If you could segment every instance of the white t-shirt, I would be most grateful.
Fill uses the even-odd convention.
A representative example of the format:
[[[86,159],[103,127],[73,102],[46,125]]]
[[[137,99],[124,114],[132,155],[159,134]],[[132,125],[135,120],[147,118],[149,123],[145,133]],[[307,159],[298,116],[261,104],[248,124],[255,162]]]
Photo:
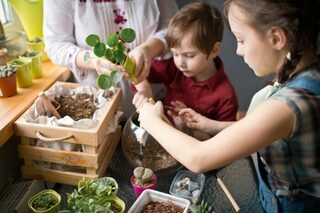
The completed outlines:
[[[110,33],[119,31],[124,28],[128,27],[133,28],[136,32],[136,37],[135,41],[127,45],[127,48],[131,50],[149,38],[155,36],[161,39],[166,46],[165,31],[170,20],[178,10],[175,0],[44,0],[44,38],[46,46],[46,51],[53,63],[69,67],[72,71],[77,82],[84,84],[96,85],[97,73],[90,70],[81,70],[77,68],[75,62],[76,56],[81,49],[91,49],[85,42],[86,37],[90,34],[96,34],[105,40]],[[128,81],[124,80],[119,85],[122,90],[123,96],[122,106],[125,113],[126,119],[135,109],[131,102],[133,95],[130,89],[130,85]]]

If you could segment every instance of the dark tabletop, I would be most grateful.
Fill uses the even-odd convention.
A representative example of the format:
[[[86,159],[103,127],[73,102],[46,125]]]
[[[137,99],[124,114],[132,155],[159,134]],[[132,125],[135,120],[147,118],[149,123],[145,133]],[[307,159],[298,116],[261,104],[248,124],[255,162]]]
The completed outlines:
[[[206,178],[204,188],[199,199],[206,201],[214,208],[215,213],[221,213],[226,212],[231,213],[235,211],[216,179],[216,174],[220,177],[232,195],[239,206],[241,213],[252,212],[257,213],[264,212],[261,205],[258,193],[257,182],[255,174],[253,170],[253,164],[251,158],[245,158],[243,159],[217,170],[204,173]],[[106,172],[105,176],[111,176],[118,182],[119,188],[118,195],[126,204],[126,210],[128,210],[136,200],[133,189],[130,182],[130,178],[132,175],[133,169],[129,164],[122,151],[121,144],[120,142]],[[176,172],[169,174],[157,174],[158,182],[155,189],[162,192],[169,193],[169,189],[176,173]],[[66,197],[64,191],[69,193],[73,190],[74,186],[60,186],[55,190],[62,194],[63,200],[62,206],[66,207]]]

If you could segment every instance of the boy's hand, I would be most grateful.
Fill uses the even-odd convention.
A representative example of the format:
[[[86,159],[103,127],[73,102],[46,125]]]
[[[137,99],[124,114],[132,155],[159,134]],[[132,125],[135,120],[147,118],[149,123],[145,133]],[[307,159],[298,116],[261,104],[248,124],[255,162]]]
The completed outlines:
[[[197,129],[203,131],[208,132],[208,121],[210,121],[210,119],[209,119],[204,116],[203,116],[192,109],[190,108],[184,108],[186,109],[181,109],[178,114],[183,118],[183,120],[187,127],[194,129]]]
[[[135,107],[136,107],[137,111],[139,111],[142,106],[145,102],[148,102],[149,98],[149,97],[145,95],[142,91],[138,91],[134,96],[132,102]]]

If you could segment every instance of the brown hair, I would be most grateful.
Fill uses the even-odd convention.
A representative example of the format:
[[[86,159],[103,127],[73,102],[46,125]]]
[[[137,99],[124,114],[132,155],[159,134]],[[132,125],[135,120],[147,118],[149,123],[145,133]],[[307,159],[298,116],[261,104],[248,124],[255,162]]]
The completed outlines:
[[[214,6],[201,2],[196,2],[194,3],[188,4],[181,8],[172,19],[169,24],[168,29],[167,38],[169,47],[177,47],[180,45],[183,38],[186,33],[192,33],[192,40],[197,48],[202,52],[209,55],[213,47],[216,42],[221,42],[223,35],[223,21],[222,16],[219,10]]]
[[[280,83],[287,82],[294,74],[293,72],[300,61],[303,54],[311,49],[315,50],[319,26],[319,16],[317,15],[319,8],[319,4],[317,0],[307,0],[303,1],[299,0],[228,0],[224,2],[223,12],[225,17],[227,20],[230,5],[234,4],[244,10],[247,16],[248,24],[256,30],[262,36],[264,36],[269,28],[275,26],[282,28],[285,33],[288,40],[289,49],[291,56],[291,60],[285,60],[282,68],[278,74],[277,78]]]

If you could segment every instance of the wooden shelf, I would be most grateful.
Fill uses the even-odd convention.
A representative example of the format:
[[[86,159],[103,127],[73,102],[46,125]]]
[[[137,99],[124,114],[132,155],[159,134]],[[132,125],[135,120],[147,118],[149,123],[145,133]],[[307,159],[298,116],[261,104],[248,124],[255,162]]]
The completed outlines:
[[[38,79],[34,79],[32,87],[26,88],[18,88],[18,94],[14,96],[6,98],[0,97],[0,147],[8,141],[10,137],[14,135],[14,129],[13,125],[16,120],[28,109],[37,97],[40,92],[45,90],[49,88],[53,84],[57,81],[65,81],[71,76],[71,72],[68,68],[60,66],[54,65],[49,61],[47,61],[42,63],[42,67],[43,77]]]

